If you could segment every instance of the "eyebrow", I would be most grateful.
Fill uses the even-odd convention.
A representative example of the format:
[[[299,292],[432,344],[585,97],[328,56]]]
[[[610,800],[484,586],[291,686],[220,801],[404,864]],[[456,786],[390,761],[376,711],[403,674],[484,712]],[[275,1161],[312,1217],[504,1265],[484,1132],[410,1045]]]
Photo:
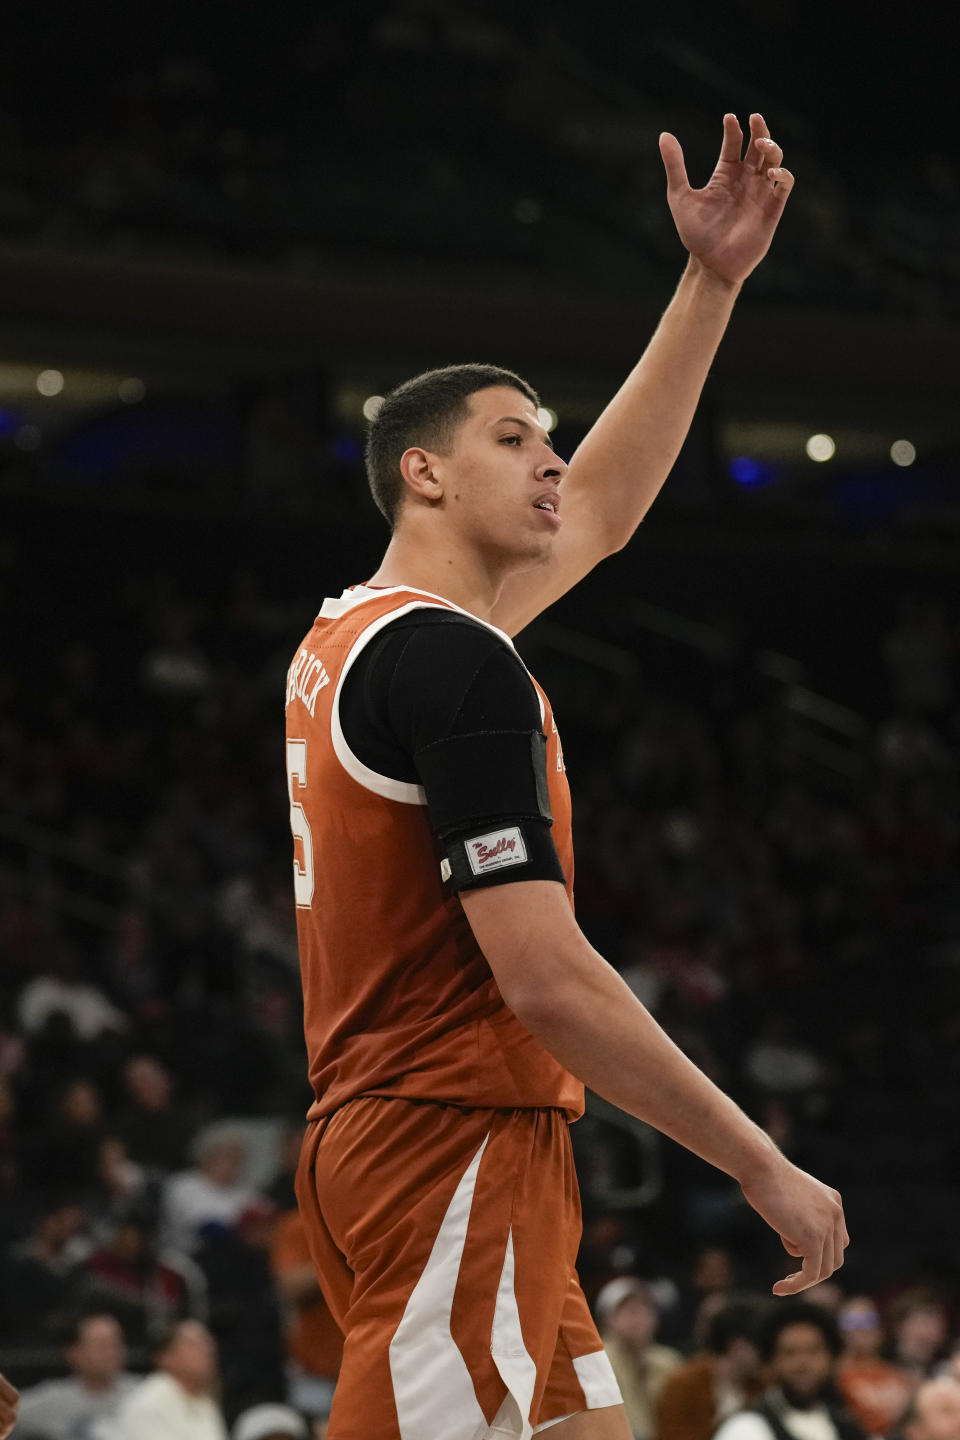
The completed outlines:
[[[493,424],[512,424],[520,427],[526,431],[532,433],[536,433],[535,428],[530,422],[519,417],[512,417],[508,416],[497,419]],[[548,432],[545,432],[545,441],[550,448],[554,449],[553,442]]]

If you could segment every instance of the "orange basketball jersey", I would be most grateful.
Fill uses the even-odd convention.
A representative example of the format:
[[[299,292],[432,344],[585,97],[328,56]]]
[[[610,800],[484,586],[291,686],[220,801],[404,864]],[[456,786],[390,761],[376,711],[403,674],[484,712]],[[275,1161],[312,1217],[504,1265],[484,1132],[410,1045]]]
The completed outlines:
[[[583,1110],[583,1088],[525,1029],[505,1005],[457,897],[445,884],[421,786],[377,774],[351,752],[340,726],[338,704],[343,681],[363,647],[391,621],[418,608],[460,608],[430,593],[405,588],[377,589],[358,586],[325,603],[289,667],[286,696],[287,771],[294,847],[294,876],[310,1079],[316,1097],[308,1116],[313,1120],[362,1095],[427,1099],[467,1107],[560,1107],[574,1120]],[[570,800],[559,739],[547,697],[536,685],[542,711],[554,839],[572,906],[573,863]],[[510,639],[490,625],[508,646]]]

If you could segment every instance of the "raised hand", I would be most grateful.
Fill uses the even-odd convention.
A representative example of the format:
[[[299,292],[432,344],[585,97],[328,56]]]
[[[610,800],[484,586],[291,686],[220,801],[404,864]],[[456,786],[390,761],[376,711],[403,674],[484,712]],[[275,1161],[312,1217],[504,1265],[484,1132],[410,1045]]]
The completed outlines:
[[[658,142],[666,172],[668,202],[680,239],[691,255],[729,284],[740,284],[766,254],[795,180],[791,172],[782,166],[782,149],[772,140],[762,115],[750,115],[750,139],[743,154],[743,134],[736,115],[725,114],[723,141],[715,171],[703,189],[692,189],[688,179],[682,149],[676,137],[664,131]]]

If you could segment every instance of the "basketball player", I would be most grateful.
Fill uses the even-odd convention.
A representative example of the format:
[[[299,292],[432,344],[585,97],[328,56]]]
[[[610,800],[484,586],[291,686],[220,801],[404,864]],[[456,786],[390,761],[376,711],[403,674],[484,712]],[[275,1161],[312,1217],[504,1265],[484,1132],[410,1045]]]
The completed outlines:
[[[793,181],[760,115],[752,116],[746,153],[736,117],[726,116],[720,161],[705,190],[690,189],[678,141],[661,136],[670,206],[691,258],[676,295],[639,364],[566,467],[553,451],[532,388],[510,372],[487,366],[450,367],[411,380],[387,397],[370,431],[367,462],[373,492],[394,533],[377,574],[325,603],[291,664],[287,685],[287,760],[310,1078],[315,1092],[296,1185],[313,1258],[331,1309],[347,1339],[329,1429],[331,1440],[463,1440],[552,1432],[550,1440],[629,1440],[618,1389],[574,1272],[581,1220],[567,1126],[583,1111],[583,1083],[727,1172],[801,1265],[773,1289],[788,1296],[828,1276],[841,1262],[847,1239],[839,1195],[787,1162],[765,1134],[684,1057],[585,938],[574,920],[570,805],[562,749],[548,699],[521,663],[510,638],[631,536],[675,460],[741,282],[766,252]]]

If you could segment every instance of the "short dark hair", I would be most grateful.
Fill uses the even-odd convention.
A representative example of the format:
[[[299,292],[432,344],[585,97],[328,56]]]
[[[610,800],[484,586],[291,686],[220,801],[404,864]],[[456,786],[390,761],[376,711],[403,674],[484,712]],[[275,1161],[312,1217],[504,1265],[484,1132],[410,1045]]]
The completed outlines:
[[[730,1299],[711,1319],[706,1336],[706,1347],[712,1353],[718,1355],[726,1354],[735,1339],[747,1339],[759,1348],[761,1327],[769,1307],[763,1299],[749,1295],[739,1295]]]
[[[369,428],[365,455],[368,480],[375,503],[392,529],[395,525],[403,493],[403,478],[399,463],[405,451],[414,444],[442,452],[452,441],[456,430],[467,417],[469,396],[483,389],[505,386],[518,390],[539,408],[539,397],[530,385],[512,371],[493,365],[472,363],[444,367],[422,373],[401,384],[385,397]]]
[[[763,1328],[761,1348],[762,1357],[767,1363],[771,1360],[781,1335],[788,1327],[801,1324],[811,1326],[819,1331],[834,1358],[839,1356],[843,1347],[838,1325],[833,1315],[821,1306],[808,1302],[798,1301],[776,1307],[770,1314]]]

